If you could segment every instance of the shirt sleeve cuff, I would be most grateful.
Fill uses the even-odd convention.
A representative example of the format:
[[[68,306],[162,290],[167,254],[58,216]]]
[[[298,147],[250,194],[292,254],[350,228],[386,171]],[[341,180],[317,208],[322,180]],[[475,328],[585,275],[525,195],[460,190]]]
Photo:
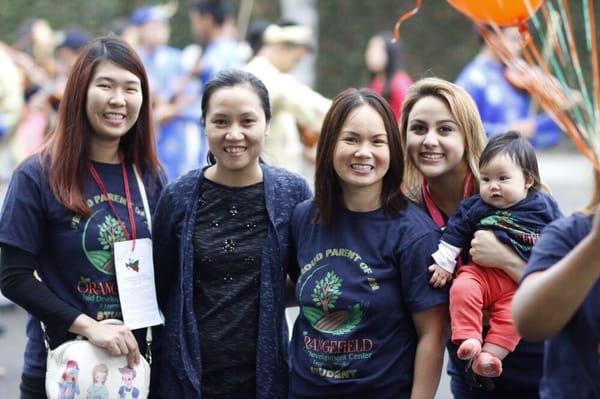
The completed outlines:
[[[451,245],[443,241],[441,241],[436,252],[432,256],[437,265],[450,273],[454,273],[455,268],[456,264],[456,257],[461,253],[461,248]]]

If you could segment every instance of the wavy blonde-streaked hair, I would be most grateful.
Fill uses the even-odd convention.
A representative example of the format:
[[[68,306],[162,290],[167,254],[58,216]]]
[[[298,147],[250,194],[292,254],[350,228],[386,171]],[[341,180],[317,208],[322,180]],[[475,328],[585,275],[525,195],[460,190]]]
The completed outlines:
[[[469,168],[474,177],[475,191],[478,192],[479,171],[478,173],[479,159],[487,139],[477,107],[470,95],[462,88],[452,83],[442,79],[432,77],[422,79],[414,83],[409,89],[402,106],[400,126],[405,165],[404,170],[404,191],[411,199],[421,202],[421,195],[422,175],[413,164],[407,153],[406,145],[407,137],[408,117],[414,106],[420,99],[430,96],[441,100],[448,108],[459,128],[465,134],[465,157]]]

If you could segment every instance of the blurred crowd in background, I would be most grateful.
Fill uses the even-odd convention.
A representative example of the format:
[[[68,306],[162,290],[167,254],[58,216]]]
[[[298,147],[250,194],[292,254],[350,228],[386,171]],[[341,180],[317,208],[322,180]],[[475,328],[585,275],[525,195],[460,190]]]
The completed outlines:
[[[118,35],[136,49],[146,68],[151,86],[159,154],[171,181],[189,170],[204,165],[206,158],[206,142],[202,130],[200,105],[203,85],[222,69],[244,67],[266,83],[271,95],[274,117],[264,158],[269,162],[310,176],[316,141],[323,117],[329,106],[329,100],[301,82],[295,75],[297,65],[307,58],[314,60],[317,43],[314,26],[301,25],[291,20],[270,21],[250,18],[247,2],[241,2],[238,9],[226,1],[209,0],[182,4],[171,1],[163,4],[141,5],[130,14],[116,20],[102,32]],[[80,50],[91,39],[92,34],[73,24],[57,30],[47,20],[33,18],[22,22],[14,43],[0,43],[0,184],[5,185],[14,166],[35,150],[52,128],[67,77]],[[503,130],[507,127],[516,128],[532,136],[537,109],[531,109],[527,94],[506,83],[502,75],[502,65],[492,51],[482,46],[482,51],[460,76],[458,82],[469,90],[478,104],[491,133]],[[381,32],[372,36],[362,50],[365,55],[359,60],[370,81],[355,79],[355,86],[368,85],[388,99],[398,116],[403,96],[412,80],[406,70],[402,42],[393,42],[390,32],[392,26],[381,26]],[[188,28],[194,42],[182,48],[173,47],[170,43],[172,17],[183,8],[187,14]],[[539,143],[538,147],[549,147],[560,141],[560,132],[548,121],[551,137]],[[509,95],[515,107],[492,103]],[[427,74],[427,65],[423,65],[423,70],[413,75],[417,79]],[[485,87],[486,79],[495,82],[493,88]],[[504,115],[507,109],[513,114],[517,107],[519,115]],[[340,71],[348,68],[340,62]],[[321,51],[320,58],[329,58]]]
[[[310,28],[290,21],[280,21],[276,25],[261,19],[247,28],[247,41],[239,41],[230,5],[223,1],[198,1],[189,7],[189,24],[195,42],[181,49],[170,46],[170,20],[178,5],[171,3],[139,7],[129,17],[115,21],[106,33],[120,36],[136,50],[144,64],[150,81],[159,155],[166,169],[169,180],[174,180],[187,171],[204,165],[206,157],[206,143],[201,124],[200,103],[204,84],[222,69],[246,67],[267,83],[272,93],[276,117],[273,123],[273,135],[265,159],[302,173],[304,158],[311,160],[316,134],[329,104],[328,100],[295,80],[289,73],[305,55],[314,50],[314,39]],[[7,182],[13,168],[35,150],[52,130],[56,114],[69,73],[80,51],[92,37],[87,31],[73,26],[63,30],[54,30],[45,19],[32,19],[23,23],[16,43],[0,43],[0,147],[1,157],[0,178],[3,186]],[[285,155],[273,150],[282,149]]]

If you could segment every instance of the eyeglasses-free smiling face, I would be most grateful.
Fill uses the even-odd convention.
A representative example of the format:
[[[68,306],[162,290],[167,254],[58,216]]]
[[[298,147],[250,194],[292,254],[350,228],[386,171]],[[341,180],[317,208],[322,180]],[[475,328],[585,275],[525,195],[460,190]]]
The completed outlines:
[[[432,96],[427,96],[415,103],[408,116],[407,131],[407,153],[415,167],[428,179],[432,179],[457,174],[462,177],[467,167],[464,157],[465,147],[465,137],[445,103],[439,99]]]
[[[480,194],[483,201],[489,205],[501,209],[505,209],[510,207],[527,197],[528,191],[533,184],[533,179],[525,176],[521,167],[507,154],[499,154],[480,167]]]
[[[268,126],[266,122],[265,115],[259,96],[251,87],[245,84],[228,87],[224,87],[215,91],[210,98],[205,117],[205,130],[210,150],[217,160],[217,167],[224,172],[246,172],[258,167],[259,156],[263,149],[265,138],[268,133]]]
[[[374,193],[380,193],[382,189],[382,180],[389,168],[390,162],[390,153],[388,145],[388,135],[382,118],[376,110],[367,105],[362,105],[351,111],[343,125],[335,147],[333,161],[334,170],[339,178],[344,195],[356,189],[372,189]]]
[[[86,114],[93,131],[94,140],[108,141],[119,140],[130,130],[137,120],[142,106],[143,98],[140,79],[136,75],[112,62],[106,61],[97,65],[87,91]]]

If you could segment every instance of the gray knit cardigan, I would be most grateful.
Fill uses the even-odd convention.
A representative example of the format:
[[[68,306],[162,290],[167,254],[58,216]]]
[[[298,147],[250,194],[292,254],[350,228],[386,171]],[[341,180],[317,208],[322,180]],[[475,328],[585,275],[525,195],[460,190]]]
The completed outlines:
[[[193,302],[193,252],[192,237],[200,196],[201,183],[204,178],[201,170],[195,170],[187,174],[165,188],[160,198],[153,221],[154,264],[159,305],[165,316],[166,322],[164,327],[155,329],[154,360],[152,367],[151,398],[201,399],[201,358],[198,328]],[[287,361],[287,328],[284,315],[285,305],[285,286],[288,264],[291,260],[288,225],[294,206],[312,196],[311,191],[304,179],[285,170],[261,164],[264,180],[265,201],[269,222],[268,232],[262,254],[257,348],[256,399],[283,399],[287,397],[288,366]]]

